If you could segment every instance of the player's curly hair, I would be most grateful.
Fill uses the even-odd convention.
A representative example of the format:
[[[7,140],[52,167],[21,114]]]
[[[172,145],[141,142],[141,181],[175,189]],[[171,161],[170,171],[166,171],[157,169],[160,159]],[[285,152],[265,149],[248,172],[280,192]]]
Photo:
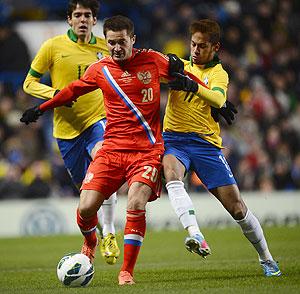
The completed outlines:
[[[106,32],[110,30],[116,32],[114,31],[119,31],[126,30],[128,35],[131,37],[134,35],[134,25],[132,21],[128,18],[124,16],[120,15],[117,15],[112,17],[104,19],[103,29],[103,33],[106,38]]]
[[[67,12],[67,16],[70,18],[72,18],[72,14],[73,12],[76,8],[77,4],[85,8],[87,8],[91,9],[93,17],[97,17],[99,11],[100,5],[99,1],[97,0],[70,0],[68,6]]]
[[[215,21],[210,19],[201,19],[203,20],[198,20],[191,23],[190,28],[190,34],[192,35],[197,32],[200,32],[204,34],[207,34],[209,37],[210,42],[214,45],[220,42],[220,28],[219,24]]]

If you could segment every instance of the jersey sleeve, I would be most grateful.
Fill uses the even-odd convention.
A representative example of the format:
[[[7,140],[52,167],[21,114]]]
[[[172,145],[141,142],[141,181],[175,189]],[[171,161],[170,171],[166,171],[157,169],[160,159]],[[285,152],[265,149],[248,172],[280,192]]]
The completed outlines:
[[[218,91],[223,94],[226,100],[227,95],[227,91],[229,80],[229,78],[227,72],[224,70],[219,70],[214,73],[212,81],[210,86],[212,90],[217,91]]]
[[[165,83],[169,81],[171,78],[169,75],[169,57],[157,51],[151,51],[155,59],[155,62],[159,71],[160,81]]]
[[[67,104],[67,103],[75,100],[79,97],[94,90],[99,89],[96,80],[96,74],[95,76],[96,71],[92,64],[87,70],[83,76],[79,79],[71,83],[57,94],[51,99],[45,102],[38,107],[43,111],[49,110]]]
[[[44,42],[34,58],[31,64],[31,66],[23,84],[23,89],[26,93],[38,98],[44,99],[48,99],[52,98],[56,90],[53,88],[44,84],[40,83],[40,79],[46,71],[48,71],[52,63],[52,40],[50,39]]]
[[[210,105],[217,108],[221,108],[224,104],[226,100],[226,95],[228,80],[228,76],[226,72],[224,70],[225,75],[214,75],[214,80],[213,78],[211,85],[211,89],[194,75],[189,72],[185,71],[185,75],[186,74],[195,81],[197,82],[199,86],[196,95],[200,98],[205,100]],[[219,76],[219,79],[216,77]],[[226,81],[226,77],[227,75],[227,79]]]
[[[43,43],[41,47],[34,58],[31,64],[30,72],[35,76],[36,74],[39,78],[40,77],[47,71],[48,71],[52,63],[52,39],[49,39]]]

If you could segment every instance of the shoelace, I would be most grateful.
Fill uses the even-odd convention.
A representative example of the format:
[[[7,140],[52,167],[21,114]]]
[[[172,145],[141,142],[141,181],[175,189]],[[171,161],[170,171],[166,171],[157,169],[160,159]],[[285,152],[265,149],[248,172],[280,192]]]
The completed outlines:
[[[105,247],[108,247],[110,250],[113,246],[114,247],[113,241],[111,241],[115,238],[113,237],[111,238],[110,239],[105,241]]]

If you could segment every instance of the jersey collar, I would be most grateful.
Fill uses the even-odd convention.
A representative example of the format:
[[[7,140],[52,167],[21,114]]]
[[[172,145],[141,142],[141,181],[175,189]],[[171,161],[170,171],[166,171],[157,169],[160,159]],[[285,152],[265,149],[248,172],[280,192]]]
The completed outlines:
[[[76,43],[77,43],[78,39],[78,37],[74,32],[72,29],[69,29],[67,33],[68,36],[70,40]],[[96,44],[96,38],[93,34],[92,32],[91,34],[91,38],[89,42],[89,44]]]
[[[221,62],[217,54],[215,54],[212,60],[206,64],[205,64],[204,68],[206,69],[207,68],[214,67],[216,65],[221,63]],[[189,58],[191,65],[192,67],[193,65],[193,63],[191,55]]]

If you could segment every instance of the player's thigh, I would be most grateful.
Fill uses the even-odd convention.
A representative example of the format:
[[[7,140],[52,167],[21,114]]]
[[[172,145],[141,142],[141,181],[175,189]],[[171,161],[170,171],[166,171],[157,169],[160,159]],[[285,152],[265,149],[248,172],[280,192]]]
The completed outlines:
[[[152,150],[147,152],[137,152],[131,153],[128,157],[126,173],[126,178],[130,189],[131,185],[135,182],[139,182],[145,184],[151,188],[152,192],[148,201],[152,201],[159,197],[161,192],[161,176],[162,164],[161,160],[162,156],[162,151],[158,150]]]
[[[206,145],[199,144],[195,149],[191,151],[192,162],[192,166],[196,173],[208,190],[218,187],[229,185],[235,185],[236,183],[234,176],[221,150],[211,144]]]
[[[70,175],[75,185],[80,186],[85,176],[86,172],[91,160],[91,158],[87,156],[85,148],[85,143],[84,135],[81,134],[77,137],[73,139],[68,140],[62,139],[57,139],[58,146],[66,168]]]
[[[105,128],[106,123],[106,119],[102,119],[94,124],[88,129],[88,133],[86,139],[86,149],[89,156],[93,159],[95,158],[97,151],[101,149],[103,144]]]
[[[68,140],[62,139],[57,139],[58,146],[60,150],[65,165],[75,185],[80,186],[85,176],[90,163],[94,155],[102,146],[103,137],[105,129],[106,120],[102,119],[89,127],[78,136],[76,138]]]
[[[95,159],[91,163],[81,186],[81,190],[91,190],[98,191],[106,200],[123,185],[126,180],[125,175],[125,170],[120,163],[122,158],[118,152],[105,152],[101,149],[97,154]]]
[[[165,150],[163,160],[163,171],[167,182],[174,180],[182,180],[186,172],[189,170],[191,163],[189,151],[186,150],[185,147],[186,144],[182,143],[178,143],[168,142],[166,143],[165,144]]]

